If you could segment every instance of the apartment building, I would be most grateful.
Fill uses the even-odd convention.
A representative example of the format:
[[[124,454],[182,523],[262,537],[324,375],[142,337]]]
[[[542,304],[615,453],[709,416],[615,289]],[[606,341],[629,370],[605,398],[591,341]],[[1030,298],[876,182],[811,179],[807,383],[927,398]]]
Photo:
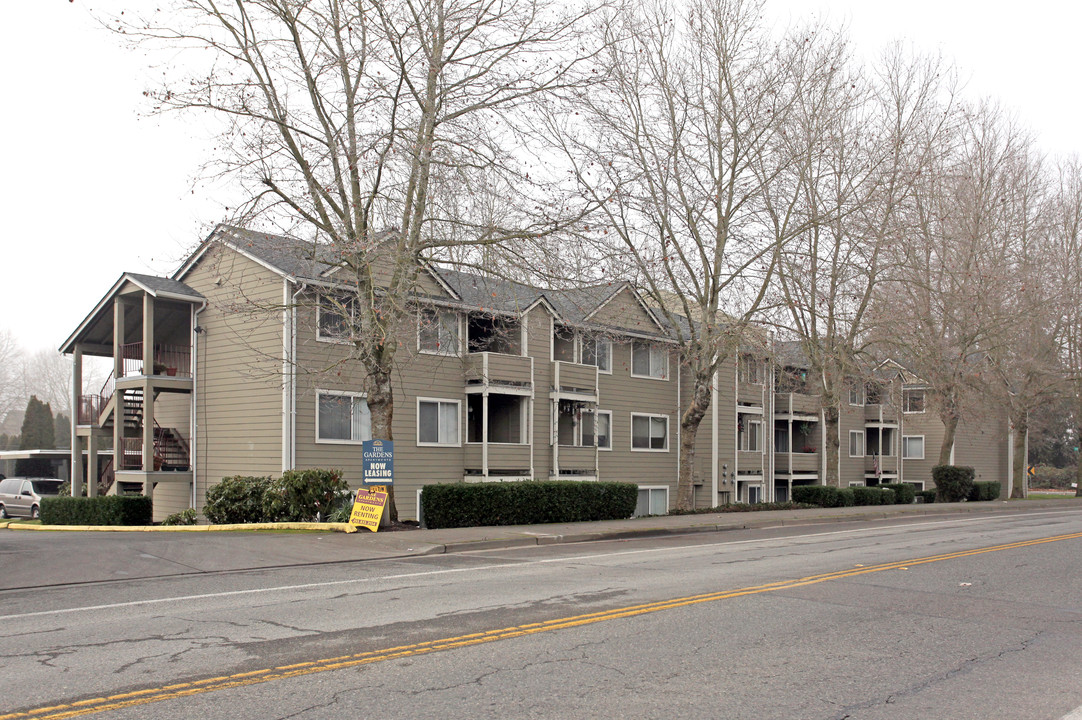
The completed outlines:
[[[360,443],[372,435],[361,364],[350,357],[343,303],[326,300],[337,291],[335,265],[292,238],[219,226],[169,279],[125,272],[60,348],[73,356],[73,388],[80,388],[84,357],[108,357],[114,370],[100,392],[74,398],[73,478],[96,478],[108,491],[152,494],[156,519],[188,507],[202,508],[208,487],[231,475],[277,475],[289,468],[339,467],[352,486],[361,484]],[[446,269],[424,267],[415,296],[415,326],[401,339],[394,385],[395,488],[401,518],[417,518],[420,488],[429,483],[507,481],[547,478],[632,481],[640,487],[639,513],[665,513],[674,501],[679,459],[679,417],[692,388],[666,324],[626,282],[563,290],[544,289]],[[788,499],[794,484],[822,482],[821,408],[807,389],[779,379],[800,377],[800,365],[759,355],[741,355],[719,370],[711,409],[697,436],[694,465],[695,506]],[[899,370],[875,387],[852,396],[844,411],[844,483],[902,481],[930,484],[930,462],[938,447],[934,424],[913,393],[908,408],[899,410],[908,390],[920,389]],[[987,438],[967,436],[956,444],[960,461],[987,451],[997,459],[981,466],[982,478],[1007,472],[997,458],[1006,437],[989,424]]]

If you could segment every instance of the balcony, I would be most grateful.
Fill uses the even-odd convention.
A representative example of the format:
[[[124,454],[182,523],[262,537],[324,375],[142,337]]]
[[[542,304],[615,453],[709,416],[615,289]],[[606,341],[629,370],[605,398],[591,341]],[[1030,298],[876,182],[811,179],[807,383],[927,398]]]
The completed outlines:
[[[795,452],[784,455],[778,455],[776,461],[776,470],[780,472],[807,473],[817,473],[820,468],[820,458],[818,454],[814,452],[806,453]]]
[[[886,474],[897,474],[899,470],[899,460],[897,456],[880,457],[880,472]],[[865,474],[874,474],[876,470],[875,465],[875,456],[866,456],[865,461]]]
[[[532,358],[491,352],[483,352],[468,354],[465,359],[465,382],[467,390],[487,385],[492,386],[500,386],[502,390],[516,388],[529,391],[532,387],[532,375],[533,371]]]
[[[782,415],[789,414],[819,417],[820,409],[820,402],[818,397],[799,393],[778,393],[775,397],[775,414]]]
[[[869,404],[865,406],[864,413],[865,421],[874,423],[879,422],[890,424],[898,424],[898,414],[896,409],[890,405],[880,404]]]
[[[488,475],[528,475],[531,467],[531,458],[532,446],[525,444],[501,443],[488,443],[487,448],[488,461],[487,463]],[[485,444],[481,443],[467,443],[464,447],[464,467],[468,470],[474,470],[479,471],[483,474],[485,470],[484,458]]]
[[[591,398],[596,398],[598,385],[597,378],[597,367],[590,365],[585,365],[561,361],[555,361],[553,365],[553,384],[554,392],[563,395],[573,395]]]
[[[764,460],[765,456],[760,451],[746,451],[740,450],[737,455],[737,460],[738,466],[741,470],[760,469],[764,467]]]
[[[738,402],[746,402],[758,405],[763,404],[764,392],[764,385],[745,382],[738,382],[737,387],[737,398]]]
[[[572,472],[576,474],[596,474],[596,448],[592,447],[569,446],[561,445],[558,450],[558,460],[560,473]]]

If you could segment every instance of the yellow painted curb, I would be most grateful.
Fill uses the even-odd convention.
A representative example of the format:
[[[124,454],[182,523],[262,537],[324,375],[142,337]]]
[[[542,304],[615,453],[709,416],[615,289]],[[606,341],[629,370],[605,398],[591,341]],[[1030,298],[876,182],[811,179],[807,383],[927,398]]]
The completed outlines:
[[[27,525],[9,522],[1,522],[0,529],[43,531],[86,531],[109,532],[218,532],[264,530],[309,530],[350,533],[357,533],[357,527],[347,523],[322,523],[300,522],[205,525],[179,526],[83,526],[61,525]]]

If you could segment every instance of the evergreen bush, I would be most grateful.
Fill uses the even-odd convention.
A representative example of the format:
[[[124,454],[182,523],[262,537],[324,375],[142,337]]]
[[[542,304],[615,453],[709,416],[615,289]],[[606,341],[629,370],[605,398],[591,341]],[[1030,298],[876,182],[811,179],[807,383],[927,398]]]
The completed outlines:
[[[966,466],[940,465],[932,468],[932,477],[937,489],[936,502],[960,502],[967,499],[973,487],[975,473],[974,468]]]
[[[152,518],[152,499],[144,496],[101,496],[92,498],[86,497],[57,496],[42,498],[40,510],[41,524],[46,525],[150,525]]]
[[[279,478],[270,482],[264,492],[262,502],[264,522],[306,522],[327,519],[339,504],[341,496],[350,490],[339,469],[311,469],[287,471]]]
[[[206,502],[203,513],[212,524],[252,523],[264,522],[263,500],[265,492],[271,481],[269,477],[237,476],[225,477],[207,491]]]
[[[911,504],[915,501],[916,493],[917,492],[915,486],[909,483],[889,483],[880,485],[879,487],[886,488],[893,490],[895,495],[894,504]]]
[[[968,500],[973,501],[991,501],[1000,498],[1001,487],[999,482],[993,481],[983,481],[981,482],[974,482],[971,490],[968,496]]]
[[[529,481],[489,483],[456,483],[427,485],[422,489],[421,500],[422,512],[426,528],[442,528],[509,525],[591,521],[629,518],[635,511],[639,487],[631,483],[605,482]]]

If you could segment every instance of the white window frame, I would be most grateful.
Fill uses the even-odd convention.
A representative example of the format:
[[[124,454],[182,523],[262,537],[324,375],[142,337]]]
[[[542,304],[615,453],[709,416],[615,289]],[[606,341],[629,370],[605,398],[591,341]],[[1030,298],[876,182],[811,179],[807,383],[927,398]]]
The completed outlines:
[[[664,485],[638,485],[638,493],[646,492],[647,499],[646,503],[648,514],[650,509],[650,501],[651,495],[655,492],[664,492],[665,514],[668,514],[669,496],[669,487]],[[636,511],[638,508],[638,500],[636,503]],[[636,515],[636,517],[641,517],[641,515]]]
[[[861,430],[849,430],[849,457],[854,458],[861,458],[866,456],[865,436],[865,432]],[[860,454],[854,454],[854,440],[858,437],[857,445]]]
[[[630,377],[664,381],[669,380],[669,351],[665,346],[633,340],[631,346]],[[648,352],[648,374],[640,374],[635,372],[635,358],[636,346],[646,345]],[[655,361],[658,357],[663,360],[660,368],[655,368]],[[654,373],[660,371],[660,375]]]
[[[612,451],[612,442],[613,424],[612,420],[613,414],[611,410],[585,410],[582,414],[590,413],[594,415],[595,419],[594,437],[596,442],[597,437],[596,426],[596,418],[601,415],[607,416],[609,424],[608,441],[608,446],[595,445],[601,451]],[[585,445],[582,440],[581,427],[580,428],[580,445]],[[583,420],[580,425],[585,428],[585,420]]]
[[[670,436],[669,427],[669,414],[634,413],[630,413],[631,418],[630,425],[630,449],[634,452],[649,452],[658,453],[669,452],[669,440]],[[634,426],[636,418],[659,419],[663,419],[665,424],[665,444],[664,448],[657,448],[647,447],[643,448],[634,446],[635,438]],[[647,436],[649,441],[653,436],[651,431]],[[648,426],[652,432],[653,422],[649,423]]]
[[[322,396],[331,396],[346,397],[364,400],[367,406],[367,395],[363,393],[317,389],[315,401],[315,443],[321,444],[360,445],[365,439],[371,439],[371,420],[369,424],[369,431],[370,437],[357,439],[343,439],[321,438],[320,433],[320,400]],[[351,403],[350,413],[351,431],[351,438],[355,435],[355,428],[353,428],[353,408]]]
[[[322,323],[322,317],[324,313],[324,300],[329,297],[327,293],[318,293],[316,305],[316,341],[335,344],[352,344],[352,331],[345,336],[329,335],[323,334]],[[347,321],[349,330],[354,329],[356,322],[356,298],[343,294],[338,301],[350,307],[350,315]],[[334,312],[335,315],[341,315],[341,313]]]
[[[901,460],[924,460],[926,455],[925,440],[925,435],[902,435],[901,452]],[[920,456],[911,456],[907,455],[908,448],[907,445],[907,441],[912,439],[919,439],[921,443],[921,451]]]
[[[613,345],[611,340],[607,338],[598,338],[582,338],[580,350],[580,364],[596,366],[600,374],[612,374],[613,359]],[[594,343],[594,348],[595,360],[599,355],[597,348],[602,345],[607,348],[606,356],[607,360],[607,367],[594,363],[587,362],[585,356],[585,349],[589,343]]]
[[[907,389],[903,389],[903,414],[922,414],[926,412],[927,398],[927,393],[925,388],[911,388]],[[911,393],[920,393],[922,400],[920,410],[910,410],[909,403]]]
[[[461,400],[430,397],[418,397],[416,403],[416,439],[418,447],[461,447],[462,429],[463,424],[462,419]],[[439,406],[445,404],[456,406],[456,434],[454,442],[426,442],[421,440],[420,435],[421,424],[420,419],[420,408],[423,403],[437,403],[437,438],[440,434],[438,423],[441,415]]]
[[[751,355],[745,355],[740,357],[739,373],[740,371],[740,382],[755,385],[763,385],[765,382],[765,364],[762,359]]]
[[[763,423],[758,417],[745,415],[743,423],[745,428],[739,432],[739,450],[743,452],[759,453],[763,453],[765,450]],[[756,425],[758,429],[755,436],[757,439],[757,447],[751,447],[751,440],[752,436],[751,431],[751,425]]]
[[[463,338],[462,315],[456,311],[442,308],[424,308],[417,313],[417,348],[419,353],[424,354],[442,356],[460,356],[462,352]],[[449,351],[442,349],[428,349],[423,347],[421,333],[427,317],[431,318],[434,314],[438,336],[437,344],[442,345],[442,331],[448,325],[442,321],[443,315],[453,315],[455,319],[455,347],[453,351]]]
[[[866,403],[865,389],[863,385],[854,385],[849,388],[849,405],[856,407],[863,407]]]

